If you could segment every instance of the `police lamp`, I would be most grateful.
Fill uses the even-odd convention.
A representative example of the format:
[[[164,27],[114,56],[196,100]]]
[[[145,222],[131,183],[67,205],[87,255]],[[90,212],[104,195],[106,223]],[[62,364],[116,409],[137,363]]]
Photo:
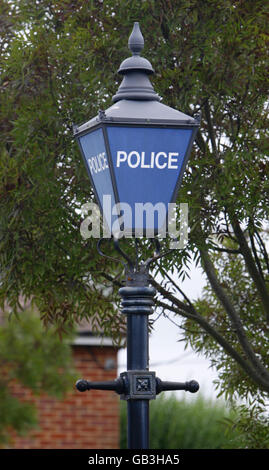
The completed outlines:
[[[151,85],[149,78],[154,72],[149,61],[139,55],[145,43],[137,22],[129,39],[129,48],[133,55],[122,62],[119,72],[124,78],[113,100],[113,105],[84,124],[74,128],[74,134],[79,144],[92,186],[107,229],[106,237],[101,238],[98,243],[98,252],[109,259],[100,249],[100,244],[109,234],[116,250],[124,260],[125,270],[124,286],[118,290],[122,300],[121,313],[127,316],[127,371],[121,373],[119,378],[111,382],[92,382],[82,379],[77,382],[76,387],[81,393],[92,389],[116,391],[127,403],[127,425],[128,449],[149,449],[149,401],[155,399],[158,394],[167,390],[184,390],[193,393],[198,391],[199,385],[196,381],[184,382],[165,382],[155,376],[155,372],[149,370],[149,329],[148,316],[153,313],[155,290],[152,286],[149,271],[150,264],[158,258],[160,236],[155,238],[156,252],[144,262],[138,257],[138,240],[136,239],[136,260],[131,259],[119,246],[121,236],[141,236],[152,237],[165,234],[169,224],[170,205],[175,202],[185,168],[199,124],[198,120],[163,104]]]
[[[99,114],[80,126],[74,126],[74,135],[77,139],[97,202],[105,220],[107,229],[114,235],[121,231],[125,234],[155,236],[160,232],[166,231],[168,222],[169,204],[175,202],[196,133],[199,126],[199,120],[189,116],[160,102],[160,98],[154,90],[149,78],[154,72],[151,63],[139,55],[145,43],[137,21],[129,38],[128,46],[133,55],[121,63],[118,73],[124,77],[116,95],[112,97],[113,105],[104,111],[100,109]]]

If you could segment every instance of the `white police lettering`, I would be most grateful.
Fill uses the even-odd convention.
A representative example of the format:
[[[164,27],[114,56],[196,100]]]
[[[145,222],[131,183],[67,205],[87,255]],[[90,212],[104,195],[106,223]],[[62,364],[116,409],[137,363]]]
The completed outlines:
[[[105,152],[103,152],[95,156],[88,158],[88,164],[91,174],[93,175],[105,170],[105,169],[109,168],[108,165],[106,157]]]
[[[141,168],[157,168],[161,170],[166,168],[171,169],[178,169],[179,152],[162,152],[164,151],[156,152],[151,152],[147,155],[145,151],[139,152],[134,150],[128,153],[122,150],[119,151],[117,151],[117,157],[116,166],[120,167],[127,164],[132,169],[140,167]]]

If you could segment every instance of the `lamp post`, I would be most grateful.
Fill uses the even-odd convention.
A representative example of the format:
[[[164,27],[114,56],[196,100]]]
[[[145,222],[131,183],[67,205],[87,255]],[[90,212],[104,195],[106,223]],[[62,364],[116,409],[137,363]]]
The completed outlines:
[[[144,45],[144,40],[137,22],[135,22],[128,44],[133,55],[123,61],[118,72],[123,76],[123,80],[113,100],[114,104],[105,111],[99,111],[98,115],[80,126],[74,126],[74,134],[78,142],[92,186],[109,234],[114,242],[114,246],[125,262],[125,286],[119,289],[119,293],[122,299],[122,313],[127,316],[127,371],[120,374],[119,378],[112,382],[89,382],[85,380],[79,380],[76,385],[78,390],[83,391],[94,389],[113,390],[127,401],[128,415],[128,448],[133,449],[147,449],[149,445],[149,400],[155,399],[157,394],[166,390],[187,390],[193,393],[199,389],[198,382],[192,381],[183,383],[173,382],[165,382],[155,376],[155,372],[149,371],[148,342],[148,316],[153,312],[155,289],[150,286],[149,266],[156,259],[156,255],[139,264],[124,253],[119,244],[120,236],[145,236],[153,238],[158,254],[159,250],[159,242],[155,235],[166,233],[169,220],[169,204],[175,202],[184,171],[200,121],[161,103],[148,77],[155,72],[149,61],[140,55]],[[145,214],[145,210],[149,206],[151,210],[149,218]],[[104,254],[101,250],[102,238],[98,244],[99,253]]]

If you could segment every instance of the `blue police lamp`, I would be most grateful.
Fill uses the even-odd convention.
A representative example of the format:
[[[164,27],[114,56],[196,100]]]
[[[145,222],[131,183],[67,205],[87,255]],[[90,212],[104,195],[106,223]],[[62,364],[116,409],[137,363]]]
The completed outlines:
[[[98,204],[105,220],[108,232],[117,237],[120,232],[127,236],[144,235],[150,238],[167,231],[169,204],[175,202],[196,133],[199,126],[199,120],[189,116],[160,102],[160,98],[154,90],[149,78],[154,72],[152,66],[148,60],[140,56],[144,41],[137,21],[127,43],[133,55],[123,61],[118,71],[123,77],[122,83],[112,100],[114,104],[105,111],[99,111],[99,114],[82,125],[74,127],[74,134],[78,142]]]

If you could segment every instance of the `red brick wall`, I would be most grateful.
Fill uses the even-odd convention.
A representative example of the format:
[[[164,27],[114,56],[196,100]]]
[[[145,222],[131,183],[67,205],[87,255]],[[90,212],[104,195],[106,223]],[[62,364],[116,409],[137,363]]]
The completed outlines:
[[[81,393],[74,388],[62,401],[44,395],[40,397],[33,397],[30,391],[17,385],[12,392],[21,399],[33,401],[38,409],[39,427],[25,437],[14,436],[11,448],[16,449],[119,449],[119,396],[113,391],[92,391]],[[117,350],[111,347],[75,346],[73,350],[76,369],[82,378],[94,381],[107,380],[114,380],[117,375],[116,369],[110,370],[103,370],[106,359],[113,358],[116,365]]]

